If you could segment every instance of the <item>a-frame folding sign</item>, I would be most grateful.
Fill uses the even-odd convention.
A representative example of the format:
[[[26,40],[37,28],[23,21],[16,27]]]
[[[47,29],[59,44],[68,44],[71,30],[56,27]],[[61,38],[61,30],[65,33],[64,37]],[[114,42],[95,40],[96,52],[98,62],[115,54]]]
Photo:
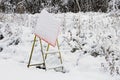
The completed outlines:
[[[51,46],[55,47],[57,43],[58,51],[54,52],[51,53],[58,53],[59,55],[60,62],[62,65],[62,61],[61,54],[57,38],[59,33],[59,29],[60,25],[59,24],[52,15],[53,14],[48,13],[47,11],[43,10],[39,15],[38,20],[37,18],[37,23],[34,29],[34,35],[35,33],[34,41],[32,47],[30,56],[29,61],[27,67],[34,66],[38,66],[42,65],[44,70],[48,69],[46,67],[46,62],[47,54],[49,54],[49,52],[46,52],[43,50],[42,41],[43,40],[48,43],[48,45],[46,51],[48,51],[50,46]],[[31,64],[32,55],[33,53],[36,40],[37,36],[39,38],[41,50],[42,55],[43,63],[37,64]]]

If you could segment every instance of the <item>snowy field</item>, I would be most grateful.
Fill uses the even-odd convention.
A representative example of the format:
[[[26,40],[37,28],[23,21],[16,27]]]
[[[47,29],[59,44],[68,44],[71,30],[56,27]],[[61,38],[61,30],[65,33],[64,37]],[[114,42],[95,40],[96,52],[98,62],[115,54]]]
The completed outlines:
[[[65,73],[59,72],[52,70],[45,71],[45,70],[38,69],[34,67],[27,68],[27,65],[33,40],[34,36],[33,32],[33,28],[37,25],[36,24],[39,14],[32,15],[24,14],[25,15],[19,14],[4,14],[0,13],[0,80],[32,80],[36,79],[37,80],[41,79],[46,80],[99,80],[120,80],[120,75],[117,75],[114,71],[113,74],[115,75],[110,75],[109,65],[105,58],[106,54],[107,54],[111,51],[115,52],[114,53],[114,57],[119,59],[115,62],[115,70],[120,69],[120,18],[120,14],[116,14],[94,13],[90,12],[88,13],[79,13],[73,14],[75,13],[57,14],[52,14],[61,24],[61,32],[59,36],[60,48],[63,50],[67,50],[66,52],[62,52],[63,64]],[[38,40],[36,46],[35,44],[35,49],[33,57],[32,62],[35,63],[41,62],[41,58],[40,51],[39,43]],[[47,61],[48,67],[55,64],[58,64],[57,56],[55,55],[49,55]],[[100,56],[95,57],[90,55],[95,52],[99,52],[98,53]],[[109,59],[110,63],[112,59],[113,61],[113,56],[109,56],[107,59]],[[44,48],[46,48],[46,44],[44,42]],[[77,48],[76,52],[73,50]]]

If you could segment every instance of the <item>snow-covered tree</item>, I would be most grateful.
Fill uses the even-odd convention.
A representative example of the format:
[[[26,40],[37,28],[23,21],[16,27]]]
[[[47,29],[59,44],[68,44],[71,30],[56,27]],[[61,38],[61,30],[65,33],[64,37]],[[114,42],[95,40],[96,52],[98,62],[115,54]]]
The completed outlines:
[[[120,9],[120,0],[110,0],[109,4],[108,11],[116,11]]]

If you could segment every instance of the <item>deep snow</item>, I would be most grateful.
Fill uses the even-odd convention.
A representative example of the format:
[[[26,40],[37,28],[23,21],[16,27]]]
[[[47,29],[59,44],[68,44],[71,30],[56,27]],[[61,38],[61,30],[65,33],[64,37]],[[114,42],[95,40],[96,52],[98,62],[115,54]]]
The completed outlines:
[[[7,59],[3,58],[0,59],[0,67],[1,65],[0,70],[0,79],[5,80],[23,80],[27,79],[31,80],[35,79],[37,80],[41,79],[48,80],[50,79],[55,80],[82,80],[80,79],[85,80],[119,80],[119,77],[114,79],[115,78],[113,78],[109,75],[105,73],[100,71],[100,67],[99,64],[102,59],[103,58],[99,58],[99,59],[89,56],[84,56],[84,58],[83,56],[81,60],[80,58],[80,63],[81,63],[79,67],[74,66],[69,64],[70,65],[67,65],[67,66],[69,70],[71,66],[71,71],[66,73],[56,72],[52,70],[44,71],[46,70],[37,69],[33,67],[29,68],[26,67],[26,64],[18,61],[15,61],[15,60],[11,58]],[[68,63],[67,61],[66,65],[67,63]]]

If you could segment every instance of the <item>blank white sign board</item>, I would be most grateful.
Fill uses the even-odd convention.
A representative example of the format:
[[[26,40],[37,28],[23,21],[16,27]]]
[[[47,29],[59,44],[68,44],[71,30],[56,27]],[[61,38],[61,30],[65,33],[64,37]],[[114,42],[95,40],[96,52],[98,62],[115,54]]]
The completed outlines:
[[[60,26],[58,21],[56,21],[55,17],[51,14],[49,13],[45,10],[43,10],[40,14],[37,20],[37,23],[34,29],[34,31],[35,35],[36,35],[49,44],[53,46],[57,45],[56,44],[56,42],[59,32],[59,28]]]

